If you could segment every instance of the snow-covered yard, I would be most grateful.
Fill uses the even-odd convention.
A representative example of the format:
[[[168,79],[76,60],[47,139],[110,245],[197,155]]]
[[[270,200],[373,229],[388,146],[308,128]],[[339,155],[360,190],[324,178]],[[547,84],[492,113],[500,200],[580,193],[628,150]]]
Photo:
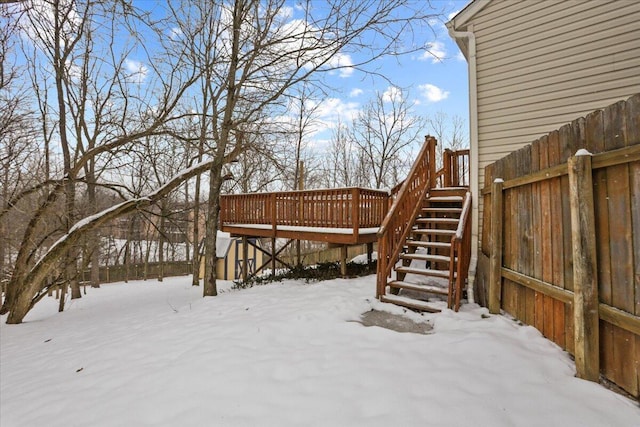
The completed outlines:
[[[103,285],[102,289],[89,289],[86,296],[69,304],[66,312],[57,314],[54,300],[40,302],[22,325],[0,325],[0,426],[402,426],[640,426],[639,405],[596,384],[574,378],[574,365],[567,355],[532,328],[522,326],[503,316],[488,316],[485,309],[466,305],[459,314],[448,311],[435,315],[422,315],[379,303],[373,298],[375,277],[368,277],[308,284],[292,281],[233,291],[227,281],[219,297],[203,299],[199,288],[192,288],[188,277],[124,284]],[[430,334],[400,333],[378,327],[366,327],[358,322],[361,314],[373,309],[402,314],[418,322],[429,322],[434,326]]]

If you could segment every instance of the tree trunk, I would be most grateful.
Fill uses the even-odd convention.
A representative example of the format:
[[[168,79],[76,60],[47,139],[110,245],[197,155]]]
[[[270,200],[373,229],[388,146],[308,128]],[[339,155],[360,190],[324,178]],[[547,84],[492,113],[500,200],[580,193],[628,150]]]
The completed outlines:
[[[95,230],[89,234],[89,242],[91,262],[90,276],[91,288],[100,288],[100,277],[99,273],[100,257],[102,249],[101,245],[100,234],[99,230]],[[93,160],[89,162],[86,170],[88,183],[87,192],[89,206],[93,208],[93,212],[94,214],[98,212],[95,181],[95,161]]]
[[[209,208],[209,213],[206,226],[205,255],[205,264],[206,264],[203,296],[217,296],[217,285],[216,281],[217,275],[216,267],[217,267],[216,245],[220,206],[219,199],[222,182],[221,173],[222,165],[213,168],[210,175]]]
[[[63,282],[60,286],[61,286],[61,289],[59,303],[58,311],[63,313],[65,303],[67,287],[68,286],[67,282]],[[29,306],[31,302],[32,301],[29,301]],[[13,310],[12,313],[13,315]]]
[[[192,268],[192,286],[199,286],[200,263],[201,261],[199,248],[200,232],[199,224],[200,208],[199,204],[200,202],[200,187],[201,185],[200,176],[197,176],[195,186],[194,206],[193,213],[194,217],[193,228],[193,235],[192,239],[194,246]]]
[[[163,200],[161,204],[160,223],[159,222],[158,232],[159,236],[158,243],[158,281],[162,282],[164,277],[165,247],[165,225],[167,208],[166,204],[166,200]]]

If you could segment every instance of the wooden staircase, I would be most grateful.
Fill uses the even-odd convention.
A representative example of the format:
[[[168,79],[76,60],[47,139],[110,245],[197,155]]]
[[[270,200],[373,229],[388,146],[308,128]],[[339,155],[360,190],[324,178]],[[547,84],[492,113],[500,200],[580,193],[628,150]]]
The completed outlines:
[[[452,254],[452,241],[460,224],[464,199],[467,192],[466,187],[453,188],[431,189],[423,201],[422,206],[403,245],[403,249],[399,256],[399,262],[394,266],[395,276],[387,281],[387,288],[380,298],[382,302],[388,302],[421,311],[440,312],[431,303],[435,300],[446,300],[449,307],[454,308],[459,305],[459,292],[456,296],[456,266],[457,256]]]
[[[468,150],[445,153],[443,169],[435,171],[435,153],[436,139],[428,136],[407,178],[395,193],[393,203],[378,233],[378,262],[377,297],[382,301],[422,311],[437,312],[441,310],[433,305],[436,300],[446,300],[448,308],[458,310],[468,271],[470,255],[471,197],[464,174],[469,170],[464,165],[468,158]]]

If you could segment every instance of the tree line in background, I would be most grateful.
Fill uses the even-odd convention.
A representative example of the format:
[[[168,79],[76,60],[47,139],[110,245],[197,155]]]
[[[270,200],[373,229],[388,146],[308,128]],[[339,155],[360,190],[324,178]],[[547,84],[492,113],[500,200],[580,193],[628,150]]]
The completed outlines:
[[[8,315],[7,323],[21,323],[28,311],[53,288],[61,288],[60,311],[64,308],[65,292],[80,298],[81,273],[89,269],[91,284],[99,286],[99,265],[155,260],[161,264],[171,254],[193,261],[195,286],[202,253],[206,266],[203,296],[217,295],[215,252],[220,193],[228,192],[276,191],[296,188],[303,174],[305,188],[348,186],[389,188],[405,177],[411,155],[427,128],[454,149],[463,145],[463,121],[440,114],[428,119],[417,117],[401,90],[391,96],[379,94],[363,108],[351,122],[337,124],[328,147],[311,147],[314,133],[323,126],[318,116],[319,101],[327,90],[325,74],[347,66],[335,59],[357,51],[363,60],[347,65],[366,73],[376,59],[425,49],[430,19],[439,15],[426,3],[409,0],[329,0],[323,3],[297,2],[305,18],[294,20],[285,0],[261,0],[158,2],[152,11],[127,1],[26,0],[0,5],[0,276],[5,294],[0,312]],[[413,33],[420,44],[400,47],[399,39]],[[376,32],[376,46],[366,37]]]

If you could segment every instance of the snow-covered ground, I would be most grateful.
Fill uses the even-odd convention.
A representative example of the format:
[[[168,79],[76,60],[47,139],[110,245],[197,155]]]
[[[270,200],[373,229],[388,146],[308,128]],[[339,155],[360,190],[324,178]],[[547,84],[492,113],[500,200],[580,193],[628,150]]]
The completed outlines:
[[[190,277],[164,279],[163,284],[154,281],[104,285],[101,289],[87,289],[88,295],[70,303],[63,314],[56,313],[54,299],[39,303],[22,325],[6,325],[4,315],[0,329],[0,426],[368,426],[640,426],[639,405],[600,386],[574,378],[575,367],[569,356],[534,330],[501,316],[490,316],[481,307],[465,305],[460,313],[447,312],[424,316],[374,300],[375,277],[371,277],[306,284],[298,280],[234,291],[226,281],[219,297],[202,299],[200,288],[190,287]],[[433,324],[431,334],[401,333],[378,327],[366,327],[358,322],[361,314],[374,308]]]

